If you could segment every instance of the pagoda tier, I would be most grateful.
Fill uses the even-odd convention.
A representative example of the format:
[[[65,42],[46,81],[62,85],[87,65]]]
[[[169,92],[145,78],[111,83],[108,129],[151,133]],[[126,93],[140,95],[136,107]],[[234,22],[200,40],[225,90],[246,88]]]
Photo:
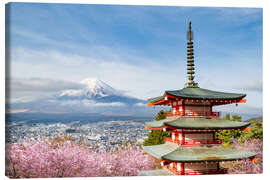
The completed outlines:
[[[240,160],[246,158],[252,158],[256,156],[256,153],[237,150],[233,148],[227,147],[220,145],[188,146],[180,146],[175,143],[166,142],[165,144],[149,146],[143,146],[143,150],[154,158],[165,163],[164,164],[167,162],[211,162],[209,161],[216,162],[232,160]]]
[[[206,103],[210,105],[220,105],[232,103],[236,103],[242,100],[246,95],[247,94],[231,93],[222,92],[214,91],[197,87],[193,87],[195,88],[185,88],[178,90],[169,91],[165,91],[164,95],[162,96],[157,97],[148,99],[149,104],[147,105],[169,105],[170,102],[176,101],[181,103],[185,102],[190,104],[198,102],[202,103]]]
[[[209,145],[189,146],[191,147],[185,146],[180,146],[175,143],[166,142],[165,144],[149,146],[144,146],[143,150],[153,158],[159,161],[163,167],[171,171],[175,174],[181,175],[198,174],[222,174],[227,172],[226,169],[220,168],[219,162],[226,161],[230,161],[239,160],[247,158],[251,159],[255,157],[257,153],[236,150],[235,148],[224,147],[220,145]]]
[[[204,118],[194,118],[180,117],[178,118],[171,118],[163,120],[146,122],[146,129],[158,130],[162,130],[166,129],[169,130],[180,129],[184,129],[189,130],[187,129],[194,130],[217,130],[230,129],[234,129],[243,130],[251,124],[248,122],[240,122],[228,120],[217,118],[210,118],[212,117]]]
[[[164,95],[154,98],[148,99],[148,106],[166,105],[172,107],[172,112],[167,112],[166,116],[169,117],[177,116],[194,117],[219,117],[221,113],[212,111],[213,106],[229,104],[236,103],[243,103],[247,101],[243,98],[247,95],[243,94],[229,93],[213,91],[196,87],[191,87],[193,88],[187,87],[189,88],[184,88],[180,90],[170,91],[165,91]]]

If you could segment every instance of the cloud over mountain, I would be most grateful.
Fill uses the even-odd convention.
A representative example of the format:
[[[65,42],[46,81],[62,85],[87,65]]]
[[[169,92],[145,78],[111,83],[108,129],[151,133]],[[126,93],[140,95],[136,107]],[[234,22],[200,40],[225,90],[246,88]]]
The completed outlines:
[[[115,89],[101,80],[94,78],[87,78],[79,82],[70,82],[66,81],[37,78],[33,78],[29,79],[18,79],[11,81],[7,81],[10,83],[9,90],[11,90],[10,100],[6,105],[11,109],[27,109],[33,112],[45,112],[49,113],[62,112],[90,112],[101,113],[105,111],[114,112],[134,112],[140,109],[145,109],[145,101],[134,97],[127,96],[120,90]],[[30,95],[35,95],[35,98],[29,98]],[[47,94],[46,96],[41,94]]]
[[[74,89],[80,89],[84,87],[84,84],[80,83],[72,82],[61,80],[57,80],[42,78],[37,78],[23,79],[15,78],[13,79],[7,79],[7,83],[9,86],[10,90],[17,91],[22,91],[27,92],[25,91],[32,92],[36,91],[49,92],[55,92],[69,88]]]

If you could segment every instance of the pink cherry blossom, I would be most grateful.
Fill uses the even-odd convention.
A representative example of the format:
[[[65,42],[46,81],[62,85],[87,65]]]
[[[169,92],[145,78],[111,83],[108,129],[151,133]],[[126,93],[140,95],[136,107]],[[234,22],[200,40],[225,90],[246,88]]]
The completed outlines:
[[[133,145],[127,145],[115,152],[96,152],[92,150],[89,150],[87,146],[68,142],[60,143],[56,144],[47,140],[42,140],[38,141],[25,141],[15,144],[6,144],[6,176],[13,178],[27,178],[72,177],[82,177],[105,176],[137,176],[138,171],[154,169],[157,165],[149,156],[143,153],[141,149]]]

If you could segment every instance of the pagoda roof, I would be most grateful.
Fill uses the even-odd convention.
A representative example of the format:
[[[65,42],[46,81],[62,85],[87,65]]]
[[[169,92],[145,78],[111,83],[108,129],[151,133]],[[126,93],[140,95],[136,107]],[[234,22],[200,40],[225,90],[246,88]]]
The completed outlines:
[[[165,160],[175,162],[193,162],[216,161],[239,160],[246,158],[251,158],[256,157],[257,153],[238,150],[234,148],[230,147],[226,147],[219,145],[197,146],[187,147],[183,147],[176,145],[178,144],[170,143],[165,143],[165,144],[149,146],[143,146],[144,151],[153,157],[161,160]]]
[[[165,98],[166,95],[170,95],[175,97],[178,98],[182,99],[186,98],[191,99],[200,99],[219,100],[219,99],[226,100],[233,100],[245,98],[246,94],[232,93],[222,92],[214,91],[197,87],[187,87],[189,88],[185,88],[178,90],[165,91],[164,95],[162,96],[157,97],[148,99],[149,104],[150,103],[154,103],[159,101]]]
[[[146,126],[153,128],[162,128],[163,127],[165,122],[168,122],[176,120],[178,118],[173,118],[175,119],[168,119],[158,120],[147,122],[145,122]]]
[[[140,171],[138,172],[138,176],[170,176],[175,175],[175,174],[165,169],[154,169],[156,170],[152,170]]]
[[[248,122],[241,122],[229,120],[220,119],[216,119],[196,118],[181,118],[176,120],[168,122],[164,122],[165,125],[176,128],[185,129],[239,129],[244,128],[250,125],[250,123]]]
[[[178,146],[177,144],[173,143],[167,143],[163,144],[150,146],[143,146],[143,150],[147,153],[151,155],[152,157],[162,160],[162,157],[176,150],[177,150]]]
[[[180,117],[182,118],[174,119],[169,119],[157,121],[146,122],[146,126],[147,126],[151,128],[162,128],[166,126],[170,128],[181,129],[198,129],[202,130],[217,129],[241,129],[246,127],[250,125],[250,123],[248,122],[241,122],[228,120],[212,118],[186,118]]]

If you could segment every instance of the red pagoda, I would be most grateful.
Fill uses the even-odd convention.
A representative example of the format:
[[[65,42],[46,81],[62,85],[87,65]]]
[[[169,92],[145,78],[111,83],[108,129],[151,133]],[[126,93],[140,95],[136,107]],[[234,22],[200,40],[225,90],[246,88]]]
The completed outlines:
[[[153,171],[150,175],[188,175],[211,174],[222,174],[227,173],[226,169],[220,167],[220,162],[227,161],[233,161],[247,158],[251,159],[255,157],[256,153],[237,150],[231,147],[224,147],[221,140],[215,138],[215,133],[221,130],[230,129],[243,130],[249,126],[250,122],[239,122],[222,119],[220,117],[220,112],[212,112],[213,106],[237,103],[242,103],[246,102],[245,98],[247,94],[242,94],[219,92],[201,88],[194,81],[194,73],[193,38],[193,34],[191,30],[191,21],[189,25],[187,48],[187,68],[188,80],[183,89],[178,90],[166,91],[161,97],[152,98],[148,100],[148,106],[171,106],[172,110],[166,114],[167,118],[165,120],[146,122],[146,129],[165,131],[169,131],[172,136],[165,139],[165,143],[160,145],[143,146],[144,151],[153,158],[159,161],[165,170],[157,170],[159,173]],[[143,175],[147,175],[147,173],[140,173]]]

